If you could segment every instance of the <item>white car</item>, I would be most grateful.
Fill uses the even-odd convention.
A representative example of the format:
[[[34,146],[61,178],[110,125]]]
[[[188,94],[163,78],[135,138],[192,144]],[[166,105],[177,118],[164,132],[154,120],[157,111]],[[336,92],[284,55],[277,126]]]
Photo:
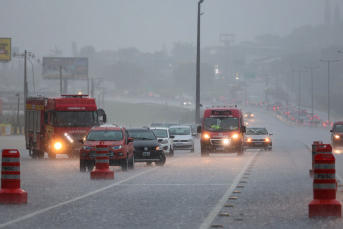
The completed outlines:
[[[194,143],[193,136],[197,135],[195,134],[197,133],[192,133],[191,128],[188,126],[172,126],[169,128],[169,132],[171,136],[174,136],[173,143],[174,141],[174,150],[189,150],[192,152],[194,152]]]
[[[247,127],[246,130],[244,141],[244,149],[251,149],[258,148],[270,151],[272,150],[272,139],[269,137],[274,134],[269,134],[265,127]]]
[[[162,141],[160,143],[163,148],[164,153],[170,155],[170,156],[174,156],[174,151],[173,140],[174,136],[171,136],[169,132],[169,128],[163,127],[154,127],[149,129],[154,132],[155,136],[156,134],[157,139],[162,139]]]

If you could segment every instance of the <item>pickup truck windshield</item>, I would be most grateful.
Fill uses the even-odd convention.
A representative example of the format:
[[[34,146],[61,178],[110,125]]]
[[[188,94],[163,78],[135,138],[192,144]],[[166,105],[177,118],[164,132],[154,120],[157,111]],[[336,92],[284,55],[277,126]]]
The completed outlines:
[[[55,113],[53,125],[59,127],[91,127],[97,124],[97,112],[95,111],[56,111]]]
[[[216,132],[221,132],[238,130],[239,125],[238,120],[238,118],[226,117],[222,117],[218,118],[205,118],[204,123],[204,129],[205,131]]]

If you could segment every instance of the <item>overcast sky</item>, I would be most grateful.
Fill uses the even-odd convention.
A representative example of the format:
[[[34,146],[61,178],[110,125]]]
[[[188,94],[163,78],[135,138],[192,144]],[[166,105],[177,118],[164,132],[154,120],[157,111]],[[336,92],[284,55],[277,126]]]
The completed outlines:
[[[65,56],[71,55],[71,42],[76,41],[78,49],[88,45],[93,45],[97,51],[130,47],[136,47],[142,51],[149,52],[161,51],[164,43],[170,52],[173,42],[178,41],[196,43],[197,4],[198,0],[0,0],[1,37],[12,37],[12,46],[19,47],[21,52],[25,49],[32,51],[39,56],[46,56],[55,45],[62,49]],[[243,40],[253,40],[255,36],[267,33],[283,36],[291,33],[292,29],[300,26],[310,24],[314,25],[323,24],[324,18],[324,9],[326,0],[204,0],[201,11],[205,13],[201,17],[201,37],[202,47],[219,45],[219,35],[226,33],[235,34],[237,43]],[[340,5],[341,19],[343,15],[343,0],[329,0],[333,12],[336,5]]]

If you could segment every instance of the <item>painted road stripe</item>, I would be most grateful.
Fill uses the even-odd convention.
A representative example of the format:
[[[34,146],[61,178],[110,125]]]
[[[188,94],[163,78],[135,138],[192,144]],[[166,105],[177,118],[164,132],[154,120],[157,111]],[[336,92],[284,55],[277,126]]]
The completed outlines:
[[[160,168],[162,167],[156,167],[149,170],[142,172],[131,177],[113,184],[107,186],[84,195],[71,199],[43,209],[34,212],[4,223],[0,224],[0,228],[4,228],[5,227],[24,220],[27,219],[31,218],[35,216],[43,213],[48,211],[77,201],[93,195],[108,189],[119,185],[125,182],[133,179]],[[180,160],[184,159],[185,157],[194,156],[200,153],[194,154],[195,153],[184,156],[183,156],[170,162],[165,164],[171,164]]]
[[[256,151],[252,156],[247,162],[235,179],[230,187],[218,203],[213,209],[205,220],[199,228],[200,229],[208,229],[211,225],[214,220],[227,201],[229,197],[232,193],[236,187],[238,183],[248,167],[251,162],[255,157],[258,153],[260,151]]]

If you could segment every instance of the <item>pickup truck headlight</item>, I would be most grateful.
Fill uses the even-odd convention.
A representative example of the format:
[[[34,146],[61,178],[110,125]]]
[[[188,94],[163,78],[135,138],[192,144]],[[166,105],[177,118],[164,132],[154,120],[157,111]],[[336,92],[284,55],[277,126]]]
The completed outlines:
[[[112,149],[117,150],[122,148],[124,146],[120,145],[115,146],[111,147]]]
[[[83,149],[88,150],[89,150],[93,147],[89,146],[83,146]]]

